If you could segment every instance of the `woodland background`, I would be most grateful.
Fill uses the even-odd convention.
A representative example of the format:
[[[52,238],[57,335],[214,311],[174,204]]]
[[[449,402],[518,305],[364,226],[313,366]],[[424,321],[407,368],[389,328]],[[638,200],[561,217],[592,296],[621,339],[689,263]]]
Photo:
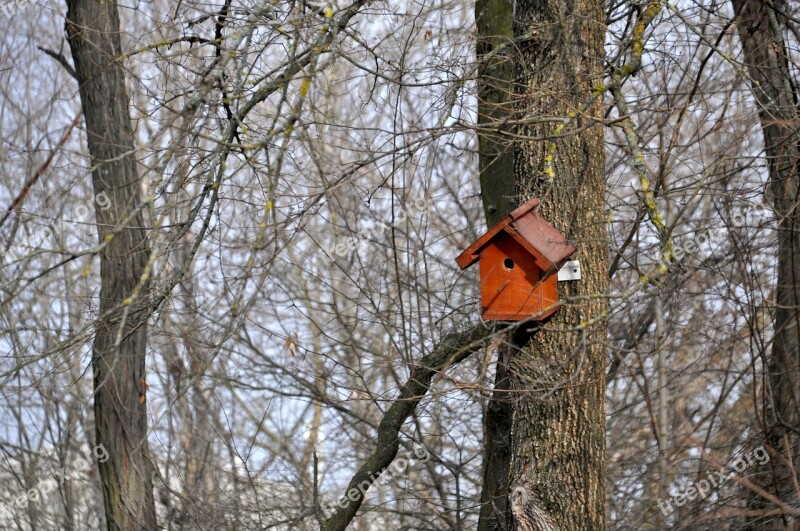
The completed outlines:
[[[119,2],[122,47],[145,229],[151,252],[150,287],[168,294],[148,320],[146,382],[135,382],[146,407],[159,523],[170,529],[316,529],[316,498],[328,504],[340,499],[353,473],[374,451],[377,426],[416,362],[448,335],[476,323],[480,308],[476,269],[461,273],[453,259],[485,230],[479,182],[474,3],[444,0],[323,4],[289,1]],[[646,29],[641,69],[622,86],[629,113],[622,117],[607,93],[604,104],[607,241],[609,272],[606,397],[606,521],[608,529],[737,529],[754,488],[734,479],[664,516],[657,502],[676,495],[759,445],[765,418],[765,369],[773,346],[777,240],[760,117],[730,1],[689,0],[663,5]],[[96,443],[91,368],[93,331],[100,317],[98,239],[94,211],[106,203],[92,189],[81,102],[64,31],[65,5],[54,0],[21,5],[0,27],[0,336],[0,501],[10,505],[54,468],[67,468]],[[473,529],[477,526],[482,476],[483,418],[495,381],[494,349],[487,347],[438,377],[401,432],[400,455],[410,456],[408,469],[373,487],[351,525],[353,529]],[[0,508],[0,527],[24,529],[97,529],[105,519],[97,472],[89,467],[38,501]],[[657,230],[652,224],[621,122],[632,119],[661,213],[684,254],[657,287],[642,281],[662,260]],[[645,7],[629,0],[606,1],[606,68],[610,73],[630,56],[633,26]],[[779,13],[789,71],[797,80],[800,4],[780,2]],[[239,112],[267,85],[272,90],[250,108],[233,141],[228,136]],[[431,459],[412,458],[422,446]]]

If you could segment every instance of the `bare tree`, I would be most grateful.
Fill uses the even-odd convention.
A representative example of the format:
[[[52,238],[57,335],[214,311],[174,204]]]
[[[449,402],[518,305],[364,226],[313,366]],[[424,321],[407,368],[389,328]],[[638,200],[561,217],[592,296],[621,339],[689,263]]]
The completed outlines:
[[[94,194],[107,194],[111,201],[111,209],[96,208],[98,237],[104,248],[101,252],[100,317],[96,325],[92,362],[94,385],[95,440],[109,451],[112,458],[99,465],[104,501],[107,529],[154,529],[156,525],[151,462],[148,452],[145,363],[147,336],[147,320],[134,307],[140,292],[147,290],[149,250],[145,235],[139,177],[129,114],[129,101],[123,69],[121,63],[120,24],[116,3],[106,3],[99,7],[92,3],[79,0],[68,2],[66,28],[74,62],[76,79],[79,85],[91,162]]]
[[[791,292],[777,267],[792,218],[789,197],[775,209],[774,184],[791,181],[797,113],[788,105],[797,73],[799,5],[718,1],[582,3],[433,0],[425,3],[186,0],[117,5],[13,2],[0,8],[0,526],[23,529],[95,529],[115,525],[103,503],[122,494],[109,510],[153,512],[154,529],[498,529],[529,525],[611,529],[732,529],[793,524],[800,510],[789,486],[796,459],[791,453],[792,385],[784,386],[777,363],[793,327],[777,325],[776,314],[791,319]],[[523,199],[542,199],[542,213],[577,245],[583,279],[559,285],[562,308],[548,322],[511,327],[480,323],[479,283],[473,271],[461,272],[452,259]],[[120,435],[129,452],[83,466],[85,452]],[[104,502],[103,483],[130,472]],[[91,378],[94,364],[100,390],[125,390],[125,395],[101,396]],[[770,172],[782,168],[789,181],[774,180]],[[91,405],[112,399],[98,417]]]
[[[607,273],[605,242],[603,141],[596,87],[603,85],[603,29],[602,6],[594,1],[575,4],[520,2],[504,16],[513,18],[515,57],[515,93],[517,133],[523,139],[517,146],[513,177],[514,188],[522,198],[540,197],[543,215],[575,242],[584,273],[582,281],[560,286],[560,297],[567,302],[553,318],[540,325],[526,324],[510,339],[500,355],[495,400],[510,402],[504,410],[488,409],[486,437],[509,439],[488,443],[483,488],[482,529],[531,529],[604,528],[604,417],[602,375],[604,370],[605,300]],[[485,169],[495,179],[510,178],[503,174],[495,175]]]
[[[732,2],[750,81],[758,105],[769,175],[769,190],[777,219],[778,255],[774,318],[774,335],[767,370],[764,394],[764,417],[758,427],[764,434],[765,440],[775,453],[771,468],[771,479],[764,485],[779,501],[796,506],[800,499],[798,467],[800,460],[800,328],[800,215],[798,208],[800,188],[800,120],[796,82],[790,70],[789,52],[784,39],[786,14],[786,3],[781,1],[772,3],[736,0]],[[798,519],[785,511],[785,506],[778,506],[779,518],[755,517],[750,525],[757,529],[790,527]],[[757,495],[753,503],[757,509],[775,509],[774,504]]]

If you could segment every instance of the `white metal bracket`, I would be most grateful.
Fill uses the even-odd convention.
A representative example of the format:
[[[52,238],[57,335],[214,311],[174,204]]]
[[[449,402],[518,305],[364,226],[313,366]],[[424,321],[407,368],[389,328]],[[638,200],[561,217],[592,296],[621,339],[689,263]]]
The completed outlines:
[[[567,261],[559,270],[557,274],[557,278],[559,282],[565,281],[580,280],[581,278],[581,268],[579,260],[574,260],[572,261]]]

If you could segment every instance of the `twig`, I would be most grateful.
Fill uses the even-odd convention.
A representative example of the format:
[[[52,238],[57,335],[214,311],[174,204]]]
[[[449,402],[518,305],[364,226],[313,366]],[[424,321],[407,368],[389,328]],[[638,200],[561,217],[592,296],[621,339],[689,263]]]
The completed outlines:
[[[0,219],[0,228],[4,224],[14,209],[18,208],[23,202],[31,188],[44,173],[52,162],[56,154],[66,142],[71,132],[79,122],[83,111],[79,111],[75,118],[62,136],[59,142],[50,153],[44,163],[40,165],[34,174],[25,184],[20,192]]]
[[[73,66],[69,62],[64,55],[60,52],[56,52],[52,50],[39,46],[38,49],[47,55],[51,56],[53,58],[62,65],[62,66],[73,79],[78,80],[76,72]]]

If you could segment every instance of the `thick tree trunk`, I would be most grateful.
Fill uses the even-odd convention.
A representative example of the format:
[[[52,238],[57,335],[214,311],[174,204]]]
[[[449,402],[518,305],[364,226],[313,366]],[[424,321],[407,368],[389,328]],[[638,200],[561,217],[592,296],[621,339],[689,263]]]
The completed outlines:
[[[121,58],[119,19],[116,3],[84,0],[67,0],[66,29],[78,79],[91,159],[94,194],[105,193],[111,200],[111,208],[96,210],[99,239],[108,243],[101,255],[100,315],[130,300],[136,286],[142,281],[149,255],[141,211],[131,217],[120,230],[116,226],[141,204],[141,199],[127,92]],[[123,326],[120,320],[121,311],[98,323],[93,349],[96,443],[104,445],[111,457],[99,465],[107,526],[111,530],[156,529],[151,466],[147,450],[147,432],[145,367],[146,325],[136,314],[129,314]],[[115,347],[120,325],[122,341]]]
[[[515,154],[514,179],[519,199],[541,198],[540,212],[579,247],[574,259],[581,260],[583,280],[558,284],[560,299],[576,298],[534,331],[517,333],[513,341],[519,348],[510,354],[508,377],[512,394],[509,449],[505,458],[498,440],[487,446],[483,501],[491,499],[501,482],[508,498],[507,508],[497,502],[482,511],[480,529],[602,529],[604,525],[605,420],[604,407],[605,326],[606,304],[602,296],[607,290],[607,250],[604,198],[605,194],[603,127],[597,126],[557,139],[554,153],[547,141],[519,142]],[[513,31],[517,39],[516,77],[517,119],[576,115],[565,127],[566,134],[601,116],[599,101],[581,114],[581,104],[589,99],[593,86],[602,84],[605,28],[602,2],[595,0],[564,2],[557,0],[517,1]],[[516,131],[537,139],[550,135],[561,122],[529,124]],[[508,476],[504,482],[487,474],[490,467],[508,468]],[[490,410],[487,423],[504,421]],[[554,175],[547,171],[550,156]]]
[[[765,394],[766,426],[765,441],[783,457],[771,459],[771,478],[766,482],[770,492],[786,503],[798,505],[798,493],[795,485],[799,480],[797,470],[800,465],[800,320],[800,218],[798,211],[800,166],[797,96],[787,59],[780,13],[787,11],[785,0],[770,2],[758,0],[732,0],[747,69],[758,104],[769,170],[769,186],[778,224],[778,277],[776,290],[775,329]],[[783,528],[793,523],[787,515],[767,523],[764,517],[751,522],[752,529]],[[751,508],[775,509],[755,494],[751,499]]]

